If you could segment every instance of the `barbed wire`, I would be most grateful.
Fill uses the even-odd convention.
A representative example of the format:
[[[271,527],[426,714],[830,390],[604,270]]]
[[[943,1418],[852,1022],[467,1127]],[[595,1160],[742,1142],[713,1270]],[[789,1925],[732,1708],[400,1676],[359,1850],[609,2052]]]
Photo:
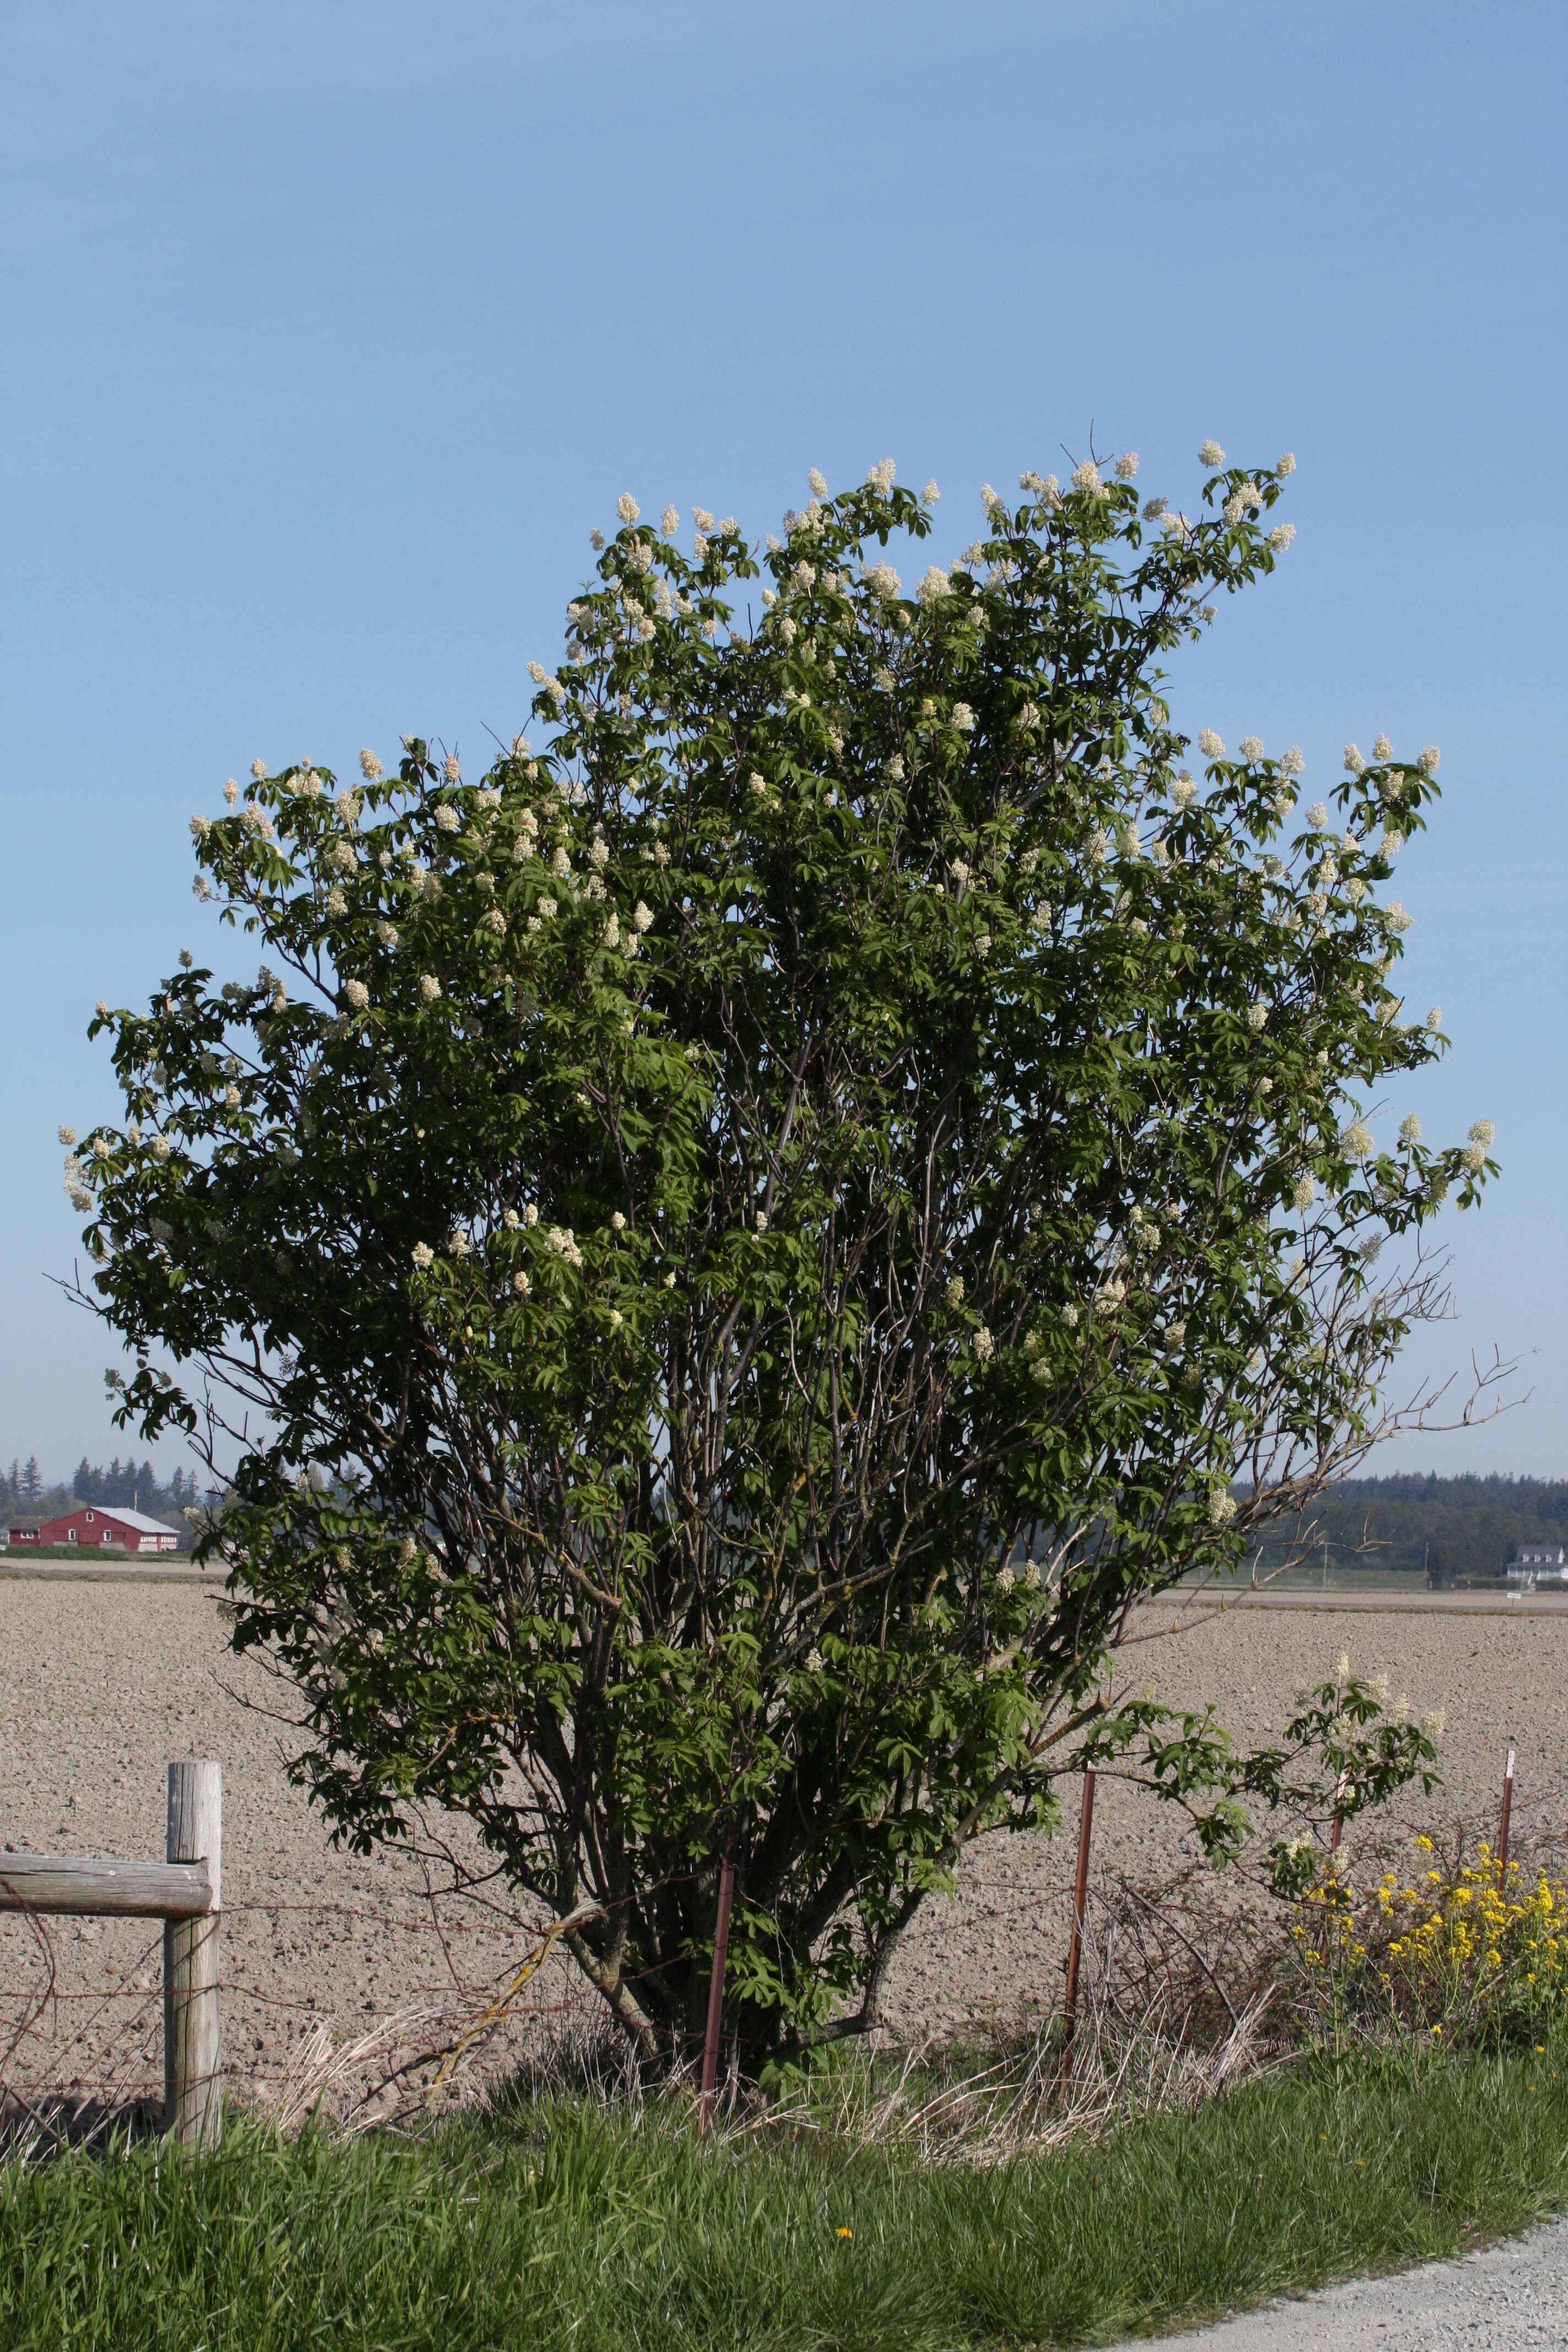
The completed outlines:
[[[421,2077],[416,2102],[427,2105],[431,2087],[462,2097],[521,2062],[548,2061],[552,2049],[608,2049],[619,2035],[602,1997],[584,1979],[559,1979],[567,1956],[553,1950],[549,1921],[458,1882],[388,1907],[260,1891],[224,1906],[225,1921],[322,1920],[350,1930],[318,1948],[322,1980],[300,1991],[268,1980],[280,1961],[259,1948],[225,1941],[218,1985],[225,2045],[253,2044],[226,2067],[237,2090],[276,2114],[296,2114],[303,2098],[338,2092],[356,2115]],[[15,2143],[19,2126],[58,2146],[63,2137],[108,2132],[162,2096],[160,1929],[88,1984],[77,1980],[91,1958],[79,1938],[65,1956],[47,1919],[25,1907],[13,1915],[33,1958],[30,1977],[0,1995],[0,2147]],[[1247,1909],[1266,1889],[1190,1864],[1152,1887],[1102,1864],[1091,1874],[1091,1895],[1107,1930],[1091,1969],[1090,1997],[1101,2003],[1134,2000],[1138,1985],[1205,1982],[1237,2018],[1220,1979],[1230,1938],[1237,1949],[1252,1931]],[[972,1865],[960,1869],[952,1914],[930,1948],[951,1964],[956,1939],[1033,1929],[1038,1956],[1025,1981],[1012,1975],[980,1997],[954,1971],[934,2011],[950,2030],[994,2030],[1056,2008],[1038,1990],[1067,1941],[1073,1880],[1056,1870],[1005,1874]],[[357,1967],[370,1934],[394,1939],[394,1956],[439,1943],[447,1981],[402,1975],[394,2002],[351,2018],[334,1979]],[[1568,1799],[1560,1781],[1515,1801],[1513,1850],[1531,1871],[1568,1853]],[[1416,1830],[1403,1818],[1359,1824],[1358,1849],[1373,1862],[1408,1845]],[[454,1957],[518,1935],[542,1948],[520,1969],[514,1954],[496,1955],[493,1966],[456,1969]],[[1496,1832],[1489,1812],[1481,1822],[1455,1813],[1447,1843],[1471,1844]],[[302,2030],[281,2050],[256,2038],[257,2022],[299,2021]],[[701,2037],[675,2030],[668,2037],[677,2063]],[[929,1990],[922,1988],[920,2040],[934,2027]],[[700,1872],[669,1874],[660,1885],[689,1885]],[[59,2121],[70,2101],[89,2125]],[[898,2042],[896,2002],[886,2037]]]

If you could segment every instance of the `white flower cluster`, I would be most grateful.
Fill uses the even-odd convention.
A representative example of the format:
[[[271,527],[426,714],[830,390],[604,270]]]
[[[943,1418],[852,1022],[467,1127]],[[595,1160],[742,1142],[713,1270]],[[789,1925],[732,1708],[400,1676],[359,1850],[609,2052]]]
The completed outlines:
[[[574,1270],[580,1270],[583,1264],[582,1253],[575,1242],[572,1229],[552,1225],[547,1229],[545,1239],[547,1246]]]
[[[1199,749],[1205,758],[1215,760],[1225,757],[1226,747],[1222,739],[1215,730],[1205,727],[1200,730],[1198,738]]]
[[[867,583],[874,594],[885,603],[890,603],[899,597],[901,584],[898,572],[883,559],[866,568],[864,576]]]
[[[1227,1528],[1236,1517],[1237,1507],[1235,1496],[1224,1486],[1210,1490],[1207,1506],[1207,1516],[1210,1525],[1217,1528]]]
[[[894,461],[889,457],[874,464],[868,470],[867,478],[868,484],[885,497],[889,494],[894,483],[896,472]]]
[[[1205,438],[1201,445],[1198,455],[1200,464],[1212,471],[1224,466],[1226,452],[1213,438]]]
[[[1495,1126],[1489,1118],[1481,1118],[1474,1122],[1469,1129],[1468,1143],[1461,1154],[1462,1166],[1471,1174],[1479,1173],[1484,1167],[1487,1156],[1495,1139]]]
[[[344,1002],[351,1012],[363,1013],[369,1005],[369,992],[365,983],[352,978],[345,982],[343,990]]]

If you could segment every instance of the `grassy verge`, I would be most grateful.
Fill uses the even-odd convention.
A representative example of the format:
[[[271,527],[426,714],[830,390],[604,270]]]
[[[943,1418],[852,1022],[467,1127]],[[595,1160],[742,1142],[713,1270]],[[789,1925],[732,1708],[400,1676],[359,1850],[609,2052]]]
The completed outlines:
[[[987,2168],[852,2147],[799,2131],[705,2149],[657,2107],[636,2121],[584,2106],[517,2106],[449,2126],[424,2144],[310,2135],[289,2145],[235,2128],[218,2158],[195,2164],[151,2147],[0,2173],[0,2341],[12,2352],[136,2346],[145,2352],[287,2352],[309,2346],[593,2352],[953,2352],[965,2347],[1094,2344],[1164,2327],[1344,2273],[1451,2254],[1568,2203],[1568,2051],[1496,2057],[1405,2056],[1335,2072],[1319,2064],[1256,2083],[1189,2116],[1156,2116],[1088,2145]]]

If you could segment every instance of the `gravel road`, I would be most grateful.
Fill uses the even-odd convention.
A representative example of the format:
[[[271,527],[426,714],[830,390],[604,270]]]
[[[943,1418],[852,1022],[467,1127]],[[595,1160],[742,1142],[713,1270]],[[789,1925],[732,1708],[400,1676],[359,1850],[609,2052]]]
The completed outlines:
[[[1568,2344],[1568,2222],[1558,2221],[1454,2263],[1434,2264],[1390,2277],[1352,2282],[1289,2304],[1271,2305],[1203,2331],[1159,2338],[1160,2352],[1524,2352]]]

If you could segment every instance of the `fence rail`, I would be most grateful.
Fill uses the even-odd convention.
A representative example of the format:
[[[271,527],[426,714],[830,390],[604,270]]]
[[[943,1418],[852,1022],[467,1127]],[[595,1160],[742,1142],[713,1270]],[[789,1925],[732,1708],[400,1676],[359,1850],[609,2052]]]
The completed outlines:
[[[0,1853],[0,1911],[145,1917],[183,1918],[207,1915],[213,1907],[212,1888],[205,1864],[164,1864],[58,1854]]]

